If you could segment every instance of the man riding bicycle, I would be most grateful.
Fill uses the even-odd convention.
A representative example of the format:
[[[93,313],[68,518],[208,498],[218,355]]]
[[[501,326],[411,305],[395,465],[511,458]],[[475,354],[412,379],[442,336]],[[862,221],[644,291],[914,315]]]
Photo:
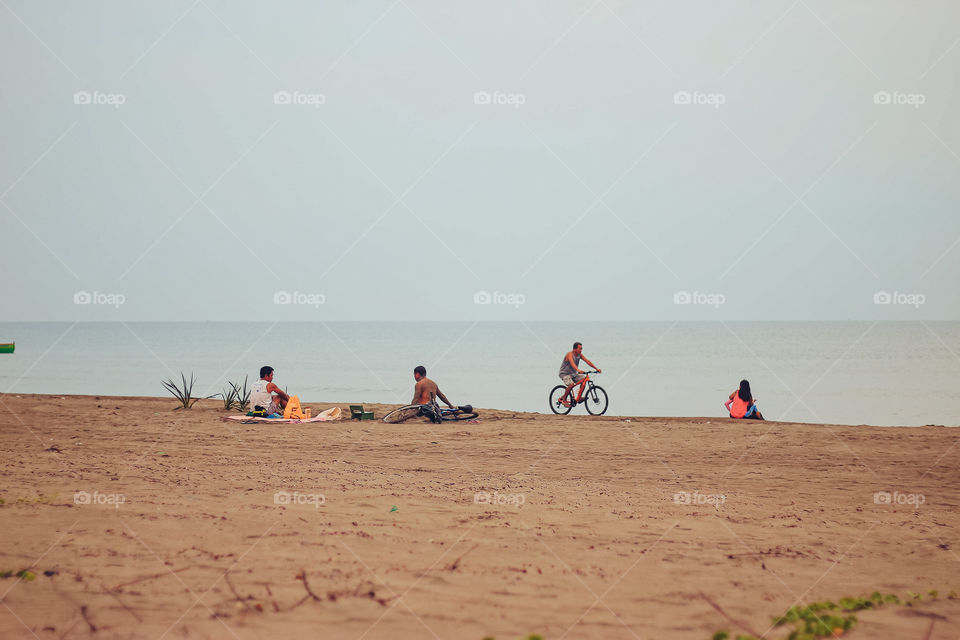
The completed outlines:
[[[600,373],[602,371],[587,358],[582,355],[582,343],[576,341],[573,345],[573,350],[567,353],[563,360],[559,371],[559,375],[566,388],[560,402],[566,407],[570,407],[570,403],[567,399],[575,385],[583,381],[586,376],[579,368],[579,364],[581,359]]]

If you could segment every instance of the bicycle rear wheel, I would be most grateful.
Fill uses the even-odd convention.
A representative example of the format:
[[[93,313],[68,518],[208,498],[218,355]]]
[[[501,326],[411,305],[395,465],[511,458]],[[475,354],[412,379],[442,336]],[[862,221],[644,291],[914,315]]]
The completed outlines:
[[[399,423],[416,416],[420,413],[421,405],[408,405],[395,410],[388,413],[382,418],[382,422],[387,423]]]
[[[604,389],[595,385],[586,392],[583,402],[586,406],[587,411],[592,415],[603,415],[607,409],[608,405],[608,396]]]
[[[565,415],[571,411],[572,407],[563,405],[560,401],[567,387],[563,385],[558,385],[552,389],[549,395],[549,402],[551,410],[556,414]],[[568,403],[570,399],[568,395]]]

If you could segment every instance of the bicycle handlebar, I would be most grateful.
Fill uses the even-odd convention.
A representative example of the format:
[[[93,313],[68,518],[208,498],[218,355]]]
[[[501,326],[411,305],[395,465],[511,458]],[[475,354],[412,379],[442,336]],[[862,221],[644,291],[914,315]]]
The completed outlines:
[[[586,375],[594,374],[598,374],[601,372],[599,371],[587,371],[583,373],[587,374]]]

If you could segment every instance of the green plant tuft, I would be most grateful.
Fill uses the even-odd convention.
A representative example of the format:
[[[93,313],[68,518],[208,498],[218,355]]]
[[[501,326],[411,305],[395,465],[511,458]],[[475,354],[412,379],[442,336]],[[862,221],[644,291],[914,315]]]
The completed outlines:
[[[228,381],[228,387],[223,390],[219,395],[223,402],[223,406],[224,410],[228,411],[232,409],[236,400],[236,390],[232,383]]]
[[[182,385],[179,385],[172,380],[163,380],[162,383],[166,390],[170,393],[180,402],[181,406],[176,408],[177,410],[182,409],[191,409],[196,402],[203,398],[197,397],[193,397],[192,393],[195,382],[194,374],[192,372],[190,382],[186,381],[185,375],[181,372]],[[211,398],[216,396],[207,396]]]
[[[235,399],[234,408],[241,413],[245,413],[250,410],[250,400],[251,390],[248,385],[248,377],[245,376],[242,386],[238,383],[229,383],[234,392]]]
[[[250,400],[251,390],[248,385],[248,376],[245,376],[243,384],[227,381],[228,387],[223,390],[219,395],[223,402],[224,411],[236,410],[242,413],[245,413],[250,410]]]

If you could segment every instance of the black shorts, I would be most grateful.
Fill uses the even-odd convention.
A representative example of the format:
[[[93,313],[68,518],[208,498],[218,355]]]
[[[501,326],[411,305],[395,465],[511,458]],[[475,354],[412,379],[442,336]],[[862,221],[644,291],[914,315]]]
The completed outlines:
[[[439,406],[435,404],[431,404],[427,405],[421,405],[420,409],[417,415],[430,418],[431,422],[438,424],[442,422]]]

